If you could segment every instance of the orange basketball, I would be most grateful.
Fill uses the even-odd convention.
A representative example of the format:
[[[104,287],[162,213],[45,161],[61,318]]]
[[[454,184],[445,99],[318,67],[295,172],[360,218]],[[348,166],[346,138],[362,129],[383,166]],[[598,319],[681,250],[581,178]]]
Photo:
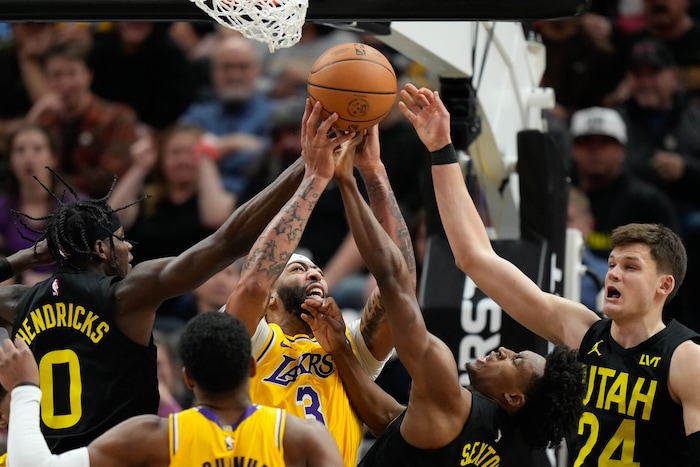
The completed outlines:
[[[307,85],[308,92],[312,102],[320,101],[323,105],[322,118],[326,118],[335,112],[340,116],[333,127],[342,131],[358,131],[379,123],[385,118],[396,103],[397,79],[391,64],[383,54],[371,46],[360,43],[345,43],[330,48],[319,57],[312,66]]]

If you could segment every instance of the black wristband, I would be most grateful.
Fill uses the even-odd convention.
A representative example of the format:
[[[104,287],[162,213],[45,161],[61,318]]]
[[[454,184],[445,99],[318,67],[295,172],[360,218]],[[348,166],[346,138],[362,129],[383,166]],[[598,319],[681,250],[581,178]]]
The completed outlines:
[[[442,165],[456,163],[458,162],[457,154],[452,143],[450,143],[438,150],[430,153],[431,157],[431,165]]]
[[[0,283],[11,278],[14,276],[11,265],[7,259],[8,258],[2,258],[0,261]]]

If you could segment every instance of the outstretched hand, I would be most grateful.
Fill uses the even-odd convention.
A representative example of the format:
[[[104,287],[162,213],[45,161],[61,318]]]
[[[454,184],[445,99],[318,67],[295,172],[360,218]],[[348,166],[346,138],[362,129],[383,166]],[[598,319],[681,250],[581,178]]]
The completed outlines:
[[[333,177],[335,169],[334,149],[355,137],[355,132],[344,133],[330,132],[332,125],[338,120],[338,115],[334,113],[319,124],[322,106],[318,100],[313,106],[307,97],[305,110],[302,120],[301,134],[302,156],[306,164],[307,171],[328,179]]]
[[[0,384],[9,392],[21,383],[30,383],[39,386],[39,370],[34,356],[24,340],[20,338],[16,338],[13,342],[7,335],[3,328],[4,337],[0,341]]]
[[[441,99],[437,91],[432,91],[426,88],[419,89],[409,83],[400,93],[403,100],[398,103],[399,108],[404,115],[413,125],[419,137],[428,150],[432,152],[436,151],[451,143],[450,128],[450,114]]]
[[[345,333],[346,328],[341,311],[333,298],[308,297],[302,305],[302,308],[308,312],[301,315],[302,319],[309,325],[316,339],[326,352],[332,353],[338,350],[343,346],[347,346],[348,342]]]
[[[334,176],[337,181],[354,181],[353,169],[359,148],[359,147],[363,145],[366,132],[364,130],[360,133],[356,134],[354,138],[342,144],[336,151],[337,158]]]
[[[367,129],[361,142],[358,146],[355,157],[355,165],[361,173],[365,171],[373,170],[382,164],[380,157],[379,126],[378,124]]]

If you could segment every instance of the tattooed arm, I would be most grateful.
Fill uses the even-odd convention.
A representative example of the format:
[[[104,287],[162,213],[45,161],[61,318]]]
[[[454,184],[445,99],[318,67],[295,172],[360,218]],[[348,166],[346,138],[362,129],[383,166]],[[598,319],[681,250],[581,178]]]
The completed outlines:
[[[269,224],[254,244],[244,264],[239,282],[227,301],[226,311],[243,321],[252,335],[265,312],[270,291],[297,247],[310,215],[322,193],[333,175],[334,168],[333,149],[347,140],[351,139],[354,134],[329,137],[328,132],[337,118],[335,114],[317,126],[321,109],[320,102],[312,107],[308,101],[302,121],[302,154],[305,164],[305,173],[299,188]]]
[[[409,231],[390,184],[385,167],[380,158],[379,129],[376,125],[369,129],[364,139],[357,147],[354,162],[365,184],[373,214],[400,250],[406,262],[414,290],[416,287],[416,266],[413,247]],[[364,307],[361,319],[361,331],[365,342],[375,358],[382,360],[391,352],[393,344],[379,288],[375,288]]]

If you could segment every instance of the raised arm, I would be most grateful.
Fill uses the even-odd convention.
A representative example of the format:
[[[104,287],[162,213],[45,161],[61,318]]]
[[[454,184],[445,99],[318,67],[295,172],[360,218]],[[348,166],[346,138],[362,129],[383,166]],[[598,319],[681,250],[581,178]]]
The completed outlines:
[[[376,125],[368,129],[364,138],[355,145],[354,165],[358,170],[365,184],[367,191],[372,212],[384,230],[399,248],[409,271],[409,278],[415,291],[416,283],[416,266],[413,247],[409,231],[390,184],[385,167],[380,158],[379,126]],[[381,299],[381,291],[376,287],[372,292],[363,310],[361,318],[361,330],[364,340],[375,358],[382,360],[392,351],[393,343],[389,327],[386,321],[384,304]]]
[[[238,258],[248,253],[253,243],[265,227],[297,188],[304,172],[304,162],[300,158],[286,170],[271,184],[251,200],[237,208],[223,225],[214,233],[176,257],[143,262],[138,264],[123,280],[116,283],[114,291],[116,311],[128,315],[141,314],[144,318],[131,326],[138,328],[133,332],[123,329],[134,340],[148,339],[155,309],[165,299],[185,293],[199,286],[214,274],[228,266]],[[135,320],[127,320],[131,323]]]
[[[0,282],[5,281],[24,271],[40,265],[51,264],[53,261],[49,253],[46,241],[45,240],[38,243],[36,247],[32,246],[18,251],[5,258],[0,259]],[[0,286],[0,325],[5,326],[12,326],[16,313],[16,308],[17,304],[29,287],[19,284]]]
[[[450,116],[437,92],[417,88],[409,83],[401,93],[404,102],[399,102],[399,107],[412,124],[433,158],[432,176],[440,216],[458,267],[472,278],[478,287],[501,306],[506,312],[524,326],[544,338],[554,343],[562,343],[577,349],[585,333],[592,323],[600,318],[581,304],[541,291],[534,282],[512,264],[495,253],[481,219],[468,192],[450,137]]]
[[[351,165],[346,156],[352,156],[348,151],[341,155],[336,173],[351,230],[368,269],[375,277],[381,293],[397,354],[411,376],[412,384],[407,416],[402,427],[402,433],[408,442],[418,446],[432,446],[455,436],[464,419],[459,416],[470,409],[470,404],[462,401],[463,389],[459,383],[457,367],[452,353],[444,343],[428,332],[418,303],[410,271],[400,251],[380,225],[360,194],[351,172]],[[344,384],[347,376],[341,372]],[[436,386],[435,381],[442,382]]]
[[[312,107],[308,101],[303,118],[302,133],[302,152],[306,167],[304,177],[298,189],[264,230],[251,249],[244,264],[238,284],[228,300],[226,310],[244,322],[252,336],[265,311],[265,306],[269,291],[274,284],[297,247],[310,216],[317,202],[333,175],[334,165],[333,151],[335,147],[352,138],[352,134],[330,137],[328,133],[337,118],[335,113],[318,126],[321,108],[318,102]]]

